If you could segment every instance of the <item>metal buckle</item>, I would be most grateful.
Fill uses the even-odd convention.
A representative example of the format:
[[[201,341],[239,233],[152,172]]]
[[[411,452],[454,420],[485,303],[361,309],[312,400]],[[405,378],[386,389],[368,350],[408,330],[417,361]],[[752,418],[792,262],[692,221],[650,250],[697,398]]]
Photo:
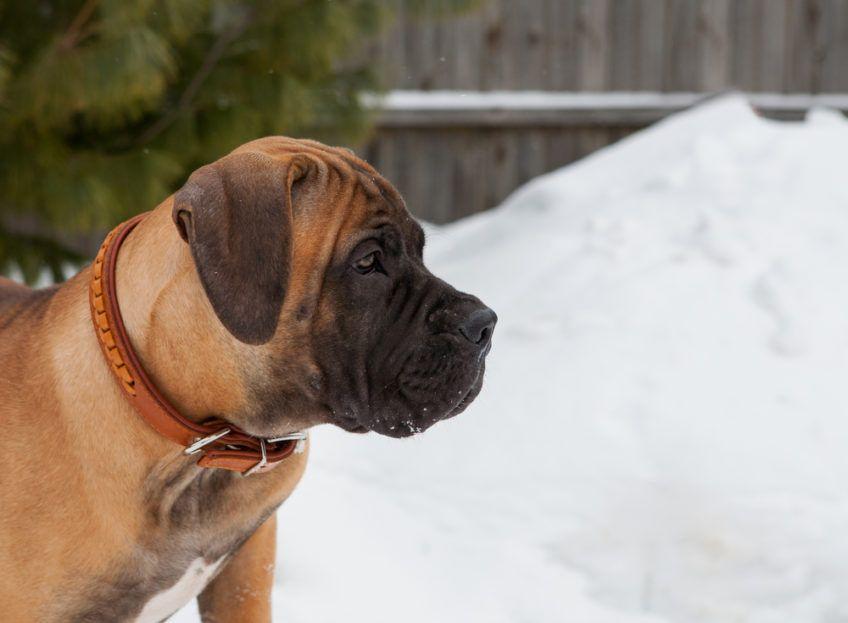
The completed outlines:
[[[259,471],[268,464],[266,443],[273,443],[285,441],[297,441],[300,445],[307,437],[306,431],[299,431],[278,437],[266,439],[260,438],[261,459],[252,467],[248,471],[244,472],[244,476],[249,476]]]
[[[186,455],[193,455],[200,451],[206,446],[230,434],[231,430],[230,428],[224,428],[222,430],[199,439],[189,446],[185,448],[184,453]]]
[[[267,462],[266,442],[264,439],[260,439],[261,459],[252,467],[248,471],[244,472],[244,476],[249,476],[255,473],[267,465],[268,461]]]
[[[272,443],[284,441],[304,441],[307,437],[307,433],[304,431],[299,431],[284,435],[280,437],[266,439],[268,443]]]

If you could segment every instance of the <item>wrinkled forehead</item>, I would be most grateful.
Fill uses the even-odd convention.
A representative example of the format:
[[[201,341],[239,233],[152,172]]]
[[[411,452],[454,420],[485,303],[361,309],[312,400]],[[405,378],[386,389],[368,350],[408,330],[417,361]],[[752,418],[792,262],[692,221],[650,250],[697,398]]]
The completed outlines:
[[[419,253],[424,247],[424,231],[409,212],[402,198],[394,187],[385,179],[368,171],[360,171],[359,178],[363,197],[361,206],[353,210],[346,220],[345,231],[370,230],[387,227],[396,230],[397,234],[410,249],[416,249]]]
[[[424,232],[408,211],[402,198],[395,188],[369,164],[347,149],[327,146],[316,141],[278,137],[267,137],[243,145],[237,151],[259,151],[282,161],[294,158],[306,159],[315,171],[317,185],[313,192],[322,194],[323,201],[315,208],[322,214],[313,214],[306,216],[316,216],[320,222],[311,224],[319,226],[326,232],[336,229],[336,235],[344,236],[359,230],[389,225],[395,226],[408,245],[420,251],[424,243]]]
[[[260,152],[283,162],[297,161],[310,169],[306,188],[302,184],[299,193],[312,196],[299,219],[297,234],[309,239],[309,246],[325,247],[329,244],[340,249],[359,232],[380,227],[393,227],[411,251],[420,253],[424,244],[424,232],[408,211],[402,198],[395,188],[369,164],[347,149],[327,146],[316,141],[278,137],[266,137],[243,145],[235,152],[248,151]]]
[[[357,197],[348,208],[339,215],[342,219],[337,246],[338,251],[343,253],[355,245],[358,240],[380,230],[391,239],[403,241],[403,246],[413,255],[422,256],[424,241],[424,231],[411,215],[400,195],[388,181],[370,170],[357,171],[357,187],[353,194]]]

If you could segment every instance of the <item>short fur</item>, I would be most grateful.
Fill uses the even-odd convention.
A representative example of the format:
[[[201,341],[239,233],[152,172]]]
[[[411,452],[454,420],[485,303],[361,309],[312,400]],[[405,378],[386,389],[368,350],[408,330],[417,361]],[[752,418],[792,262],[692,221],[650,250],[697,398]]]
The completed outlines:
[[[269,437],[323,423],[403,437],[461,411],[479,390],[494,317],[469,332],[466,319],[483,304],[431,276],[420,261],[423,236],[395,190],[368,165],[347,152],[311,142],[272,137],[252,142],[192,175],[184,188],[158,206],[126,240],[117,261],[117,294],[128,333],[143,365],[159,389],[189,418],[223,417],[253,434]],[[247,477],[224,471],[203,469],[141,420],[122,395],[100,351],[88,313],[89,267],[60,287],[34,291],[0,278],[0,596],[4,620],[49,622],[133,620],[153,596],[174,584],[199,557],[210,563],[225,558],[220,572],[198,598],[204,622],[269,621],[274,549],[274,511],[291,493],[305,469],[307,452],[293,455],[269,473]],[[364,274],[356,258],[378,248],[382,273]]]

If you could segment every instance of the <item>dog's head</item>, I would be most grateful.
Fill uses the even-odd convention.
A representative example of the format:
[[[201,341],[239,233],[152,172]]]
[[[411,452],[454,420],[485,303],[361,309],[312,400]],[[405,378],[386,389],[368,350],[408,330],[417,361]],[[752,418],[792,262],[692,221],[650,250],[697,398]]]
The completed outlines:
[[[271,436],[297,426],[330,422],[350,431],[372,431],[396,437],[411,435],[462,411],[479,392],[497,316],[475,297],[458,291],[429,272],[422,262],[424,232],[408,213],[398,192],[367,164],[348,152],[316,143],[275,137],[258,140],[195,172],[175,196],[172,213],[177,229],[190,247],[197,274],[216,317],[234,339],[253,346],[239,368],[248,398],[242,413],[223,414],[241,428],[256,435]]]

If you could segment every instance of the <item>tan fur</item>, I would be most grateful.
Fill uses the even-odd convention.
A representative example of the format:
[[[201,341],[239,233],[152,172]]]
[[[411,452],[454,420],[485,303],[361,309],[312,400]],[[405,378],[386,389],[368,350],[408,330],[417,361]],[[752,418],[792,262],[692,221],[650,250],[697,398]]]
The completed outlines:
[[[90,271],[86,268],[48,297],[20,301],[24,289],[0,280],[0,596],[4,621],[63,621],[86,598],[83,594],[95,579],[112,577],[142,552],[155,552],[174,528],[174,509],[183,479],[187,488],[201,470],[174,445],[145,424],[123,398],[100,352],[90,321],[87,294]],[[342,150],[331,150],[316,143],[270,138],[247,144],[238,151],[260,151],[281,159],[297,158],[310,172],[295,217],[293,274],[275,337],[264,346],[249,346],[234,339],[218,321],[202,289],[187,245],[181,240],[171,220],[171,198],[163,202],[130,236],[119,254],[116,290],[130,338],[153,381],[187,417],[200,418],[212,413],[248,414],[246,382],[266,371],[268,353],[288,346],[293,354],[293,367],[305,380],[311,368],[308,340],[292,319],[303,305],[318,305],[323,272],[330,259],[367,215],[370,199],[379,194],[374,170]],[[274,522],[272,518],[233,556],[225,569],[203,594],[204,617],[209,621],[269,621],[268,596],[270,589]],[[292,456],[271,473],[249,479],[225,492],[228,524],[190,532],[178,545],[190,548],[189,539],[214,541],[225,527],[253,526],[290,494],[305,468],[306,452]],[[299,429],[318,422],[315,414],[294,414],[279,433]],[[234,612],[226,595],[245,587],[257,594]],[[152,493],[169,481],[176,482],[150,513]]]
[[[198,598],[201,614],[206,623],[248,623],[270,620],[271,614],[271,591],[273,583],[276,547],[276,517],[272,517],[261,526],[239,550],[228,565],[210,584]]]

